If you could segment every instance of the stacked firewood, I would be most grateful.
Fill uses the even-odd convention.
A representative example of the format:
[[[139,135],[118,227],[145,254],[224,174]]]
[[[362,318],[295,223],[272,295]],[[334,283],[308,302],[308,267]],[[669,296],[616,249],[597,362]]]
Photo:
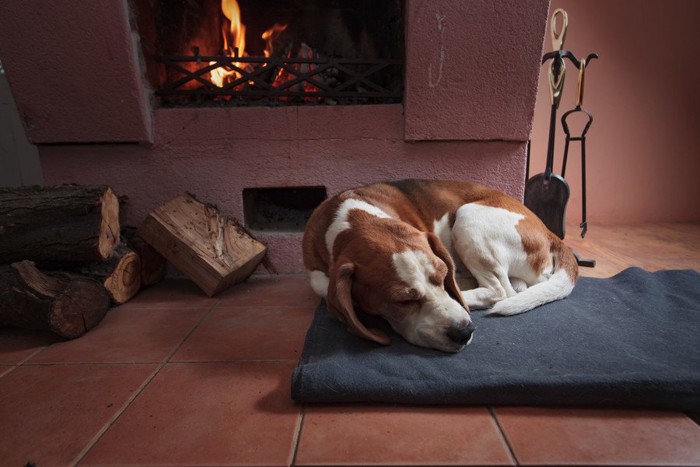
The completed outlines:
[[[120,229],[119,208],[120,200],[109,186],[64,185],[55,187],[0,188],[0,327],[10,326],[50,331],[69,339],[81,336],[99,323],[111,306],[125,303],[136,295],[141,289],[158,283],[166,273],[166,258],[199,285],[208,295],[212,295],[249,276],[265,254],[266,248],[247,234],[235,221],[221,216],[215,207],[200,203],[190,195],[184,194],[152,212],[139,231],[135,229]]]

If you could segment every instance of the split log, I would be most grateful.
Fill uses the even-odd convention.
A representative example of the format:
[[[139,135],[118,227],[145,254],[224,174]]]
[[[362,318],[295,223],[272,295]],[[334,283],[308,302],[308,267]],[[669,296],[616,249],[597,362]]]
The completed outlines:
[[[89,186],[66,185],[51,187],[42,187],[0,188],[0,264],[21,260],[83,262],[107,260],[119,240],[119,209],[117,197],[108,186]]]
[[[30,260],[11,264],[0,266],[0,327],[19,327],[27,329],[50,331],[66,339],[72,339],[80,336],[96,326],[104,317],[110,306],[109,296],[101,284],[89,278],[63,273],[41,273]]]
[[[140,258],[141,268],[141,287],[145,288],[154,285],[163,280],[166,272],[166,262],[165,258],[139,236],[136,229],[132,227],[128,227],[122,231],[122,239],[126,244],[130,248],[138,254]]]
[[[112,302],[116,305],[123,304],[135,296],[141,288],[141,260],[138,254],[123,244],[119,244],[114,250],[112,255],[104,262],[100,263],[91,263],[80,267],[77,271],[79,273],[97,280],[102,284],[109,294]]]
[[[212,296],[236,283],[244,280],[251,275],[266,253],[266,247],[251,236],[235,219],[222,216],[216,207],[199,202],[190,193],[184,193],[150,213],[139,230],[138,234],[176,267],[196,283],[207,295]]]

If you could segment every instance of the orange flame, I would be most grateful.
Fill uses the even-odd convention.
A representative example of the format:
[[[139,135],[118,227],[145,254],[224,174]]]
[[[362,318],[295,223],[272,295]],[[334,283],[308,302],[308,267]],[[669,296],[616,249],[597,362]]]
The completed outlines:
[[[230,57],[244,57],[248,55],[245,51],[246,39],[246,28],[241,19],[241,14],[239,5],[236,0],[222,0],[221,9],[224,15],[230,21],[230,29],[222,28],[224,54]],[[223,67],[214,68],[210,73],[210,81],[218,87],[223,87],[226,83],[241,77],[240,73],[234,70],[230,70]],[[263,33],[262,37],[266,42],[266,46],[264,52],[264,57],[270,57],[272,54],[274,42],[287,27],[287,25],[276,24]],[[235,66],[242,69],[245,65],[241,63],[234,63]],[[213,65],[217,63],[213,61],[208,64]],[[231,43],[229,46],[229,37]]]
[[[241,21],[241,17],[240,8],[236,0],[222,0],[221,8],[224,15],[230,22],[230,27],[228,33],[223,27],[222,29],[224,52],[228,57],[235,56],[242,57],[246,56],[245,49],[245,26]],[[219,87],[223,87],[225,83],[230,79],[237,79],[242,75],[234,70],[228,70],[223,67],[218,67],[210,72],[212,83]],[[234,63],[235,66],[242,68],[241,63]],[[231,39],[231,46],[228,40],[229,36]],[[209,62],[210,66],[217,62]]]
[[[266,41],[266,46],[264,52],[264,56],[268,58],[272,55],[273,47],[274,42],[279,36],[287,27],[287,25],[282,25],[276,23],[276,24],[264,32],[261,37]]]
[[[245,26],[241,21],[241,17],[240,8],[236,0],[222,0],[222,12],[230,22],[230,36],[233,40],[233,48],[238,49],[238,56],[245,56]],[[226,46],[226,34],[224,34],[225,48],[232,52],[234,50]]]

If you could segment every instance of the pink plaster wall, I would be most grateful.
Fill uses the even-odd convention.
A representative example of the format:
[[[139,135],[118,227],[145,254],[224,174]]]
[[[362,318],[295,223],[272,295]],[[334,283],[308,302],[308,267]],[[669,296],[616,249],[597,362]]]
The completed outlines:
[[[387,179],[414,177],[418,178],[457,179],[480,181],[521,197],[524,168],[525,143],[521,142],[454,142],[406,143],[403,137],[403,107],[399,105],[365,106],[253,108],[161,109],[154,112],[154,145],[42,146],[40,155],[47,184],[70,182],[110,184],[118,193],[130,197],[125,207],[126,223],[138,226],[149,211],[183,191],[190,191],[202,200],[217,204],[224,213],[243,219],[242,190],[249,187],[326,186],[329,194],[357,185]],[[298,272],[302,270],[300,243],[301,234],[286,233],[280,234],[258,233],[259,238],[270,246],[270,258],[280,272]]]
[[[541,55],[544,30],[549,2],[540,0],[464,1],[445,0],[421,1],[408,0],[407,8],[406,49],[405,138],[409,140],[497,140],[526,141],[530,135],[539,71],[539,61],[533,59]]]
[[[150,111],[146,96],[134,40],[129,24],[127,0],[86,1],[82,0],[22,0],[18,1],[4,1],[0,10],[0,58],[6,71],[29,141],[35,143],[75,143],[147,141],[151,139]]]
[[[442,81],[432,88],[424,75],[435,53],[411,49],[406,55],[407,87],[406,112],[403,105],[152,109],[143,97],[142,71],[136,67],[132,32],[127,22],[126,0],[95,2],[65,1],[58,9],[46,0],[31,0],[11,4],[16,20],[0,23],[11,28],[0,32],[0,42],[10,35],[12,44],[0,50],[9,54],[6,63],[17,102],[30,124],[26,129],[36,143],[67,142],[72,144],[39,145],[45,183],[105,183],[129,198],[124,210],[126,224],[139,225],[148,212],[183,191],[190,191],[204,201],[215,203],[226,214],[243,219],[242,190],[248,188],[325,185],[330,195],[350,187],[386,179],[411,177],[481,181],[521,198],[524,184],[525,142],[529,134],[546,14],[547,0],[514,1],[408,0],[408,42],[416,47],[419,34],[435,31],[435,6],[445,17],[447,38],[455,41],[446,47]],[[258,234],[269,245],[272,263],[282,272],[301,272],[300,233]],[[50,39],[50,52],[36,52],[59,73],[33,77],[20,53],[40,49]],[[35,38],[23,43],[18,37],[24,23],[32,24],[34,11],[41,11]],[[98,85],[107,85],[110,92],[100,98],[95,95]],[[142,144],[79,144],[134,141]],[[464,50],[468,52],[464,61],[455,60]]]
[[[551,11],[561,6],[568,12],[569,24],[565,47],[579,55],[594,51],[600,53],[600,60],[593,61],[586,76],[584,106],[595,116],[587,142],[589,235],[595,235],[595,223],[654,221],[700,221],[700,106],[700,42],[697,37],[697,21],[700,16],[700,2],[689,0],[662,1],[604,0],[552,0]],[[531,173],[542,172],[545,164],[550,105],[545,69],[540,77],[533,133]],[[571,149],[567,178],[573,190],[566,216],[573,221],[580,221],[580,161],[576,145]],[[576,70],[569,68],[559,115],[575,106]],[[557,171],[561,169],[564,135],[559,126],[556,149]],[[547,35],[544,50],[551,51],[551,43]]]

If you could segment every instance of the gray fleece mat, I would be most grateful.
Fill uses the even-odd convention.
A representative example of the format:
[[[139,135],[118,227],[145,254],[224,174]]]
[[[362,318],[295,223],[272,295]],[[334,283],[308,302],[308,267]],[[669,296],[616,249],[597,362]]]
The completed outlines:
[[[385,329],[392,339],[392,345],[384,347],[349,334],[341,323],[331,317],[321,302],[308,332],[302,356],[292,378],[292,398],[303,403],[338,402],[377,402],[434,404],[627,406],[700,411],[700,273],[689,270],[673,270],[650,273],[637,268],[630,268],[609,279],[581,278],[568,299],[548,304],[527,313],[510,317],[487,317],[484,312],[474,312],[476,332],[471,345],[457,355],[411,346],[381,321],[363,317],[366,324]]]

